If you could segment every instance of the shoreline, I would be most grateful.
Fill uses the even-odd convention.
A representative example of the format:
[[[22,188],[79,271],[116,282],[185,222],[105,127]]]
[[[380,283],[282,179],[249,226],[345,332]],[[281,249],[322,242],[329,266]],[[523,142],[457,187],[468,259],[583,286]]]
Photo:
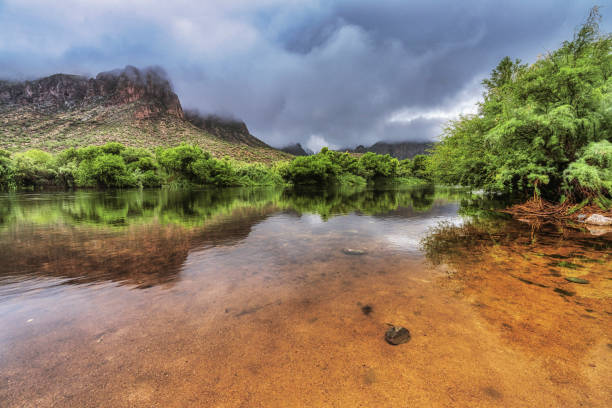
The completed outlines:
[[[571,203],[555,204],[542,199],[536,199],[532,198],[520,204],[516,204],[499,211],[511,215],[515,219],[532,224],[551,223],[560,223],[568,225],[573,224],[577,224],[608,229],[612,232],[612,224],[602,224],[587,222],[590,216],[598,215],[612,219],[612,208],[605,210],[599,206],[590,202],[577,204]]]

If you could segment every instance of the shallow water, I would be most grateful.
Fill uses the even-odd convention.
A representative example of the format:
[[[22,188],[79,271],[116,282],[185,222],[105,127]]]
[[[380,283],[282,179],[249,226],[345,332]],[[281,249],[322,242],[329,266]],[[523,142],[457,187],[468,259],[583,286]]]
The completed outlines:
[[[555,226],[532,227],[503,217],[491,210],[499,205],[453,190],[413,189],[409,190],[302,192],[267,190],[232,190],[189,192],[148,191],[138,192],[0,195],[0,407],[185,407],[243,407],[564,406],[611,407],[612,401],[612,234]],[[394,347],[383,340],[389,324],[405,326],[412,334],[410,342]],[[566,276],[587,279],[588,285],[569,282]]]

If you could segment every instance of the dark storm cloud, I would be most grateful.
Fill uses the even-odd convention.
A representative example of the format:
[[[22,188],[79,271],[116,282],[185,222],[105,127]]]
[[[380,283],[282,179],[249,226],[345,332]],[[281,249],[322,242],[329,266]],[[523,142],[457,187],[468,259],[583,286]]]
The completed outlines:
[[[479,82],[505,54],[532,62],[539,54],[555,48],[564,40],[571,38],[574,30],[585,18],[592,3],[577,1],[366,1],[294,1],[268,0],[261,2],[241,0],[218,2],[176,1],[169,2],[59,1],[51,10],[43,0],[0,1],[0,76],[27,77],[50,74],[58,71],[91,74],[131,64],[139,66],[160,65],[167,70],[184,105],[201,111],[239,117],[246,121],[254,134],[273,145],[300,142],[313,148],[328,144],[338,147],[372,143],[379,140],[430,140],[436,137],[445,121],[472,109],[481,92]],[[609,28],[612,16],[605,17],[609,9],[603,6],[604,29]]]

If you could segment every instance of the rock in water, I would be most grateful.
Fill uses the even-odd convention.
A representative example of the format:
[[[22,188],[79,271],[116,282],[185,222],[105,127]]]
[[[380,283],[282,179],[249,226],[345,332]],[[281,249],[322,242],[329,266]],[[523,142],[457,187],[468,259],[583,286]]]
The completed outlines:
[[[373,310],[373,309],[370,305],[366,305],[362,307],[361,306],[361,310],[364,315],[369,315]]]
[[[565,277],[566,280],[570,282],[581,284],[588,284],[589,282],[588,280],[576,277]]]
[[[594,236],[599,236],[607,234],[612,232],[612,226],[602,226],[590,225],[586,225],[586,227],[590,234]]]
[[[604,216],[600,214],[593,214],[587,218],[583,221],[587,224],[597,225],[601,226],[612,225],[612,218]]]
[[[393,345],[397,345],[405,343],[409,341],[411,337],[409,330],[403,327],[399,326],[392,326],[386,331],[385,335],[385,339],[389,344]]]
[[[367,251],[358,249],[344,248],[343,251],[344,254],[349,255],[363,255],[367,254]]]

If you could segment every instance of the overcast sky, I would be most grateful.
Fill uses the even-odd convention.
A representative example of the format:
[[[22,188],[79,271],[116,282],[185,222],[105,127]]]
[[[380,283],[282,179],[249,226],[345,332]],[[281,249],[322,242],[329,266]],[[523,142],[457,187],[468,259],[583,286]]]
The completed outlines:
[[[167,71],[184,108],[198,108],[201,112],[232,115],[245,121],[253,134],[275,147],[298,141],[316,151],[323,145],[342,147],[379,141],[435,140],[444,122],[460,114],[471,112],[482,91],[480,82],[505,55],[531,62],[541,53],[557,48],[563,40],[571,38],[577,26],[584,21],[593,2],[578,0],[435,0],[425,1],[393,0],[353,1],[265,0],[170,1],[88,0],[0,0],[0,78],[29,79],[59,72],[92,75],[131,64],[140,67],[159,65]],[[604,18],[601,29],[610,31],[612,16],[611,0],[598,0]]]

